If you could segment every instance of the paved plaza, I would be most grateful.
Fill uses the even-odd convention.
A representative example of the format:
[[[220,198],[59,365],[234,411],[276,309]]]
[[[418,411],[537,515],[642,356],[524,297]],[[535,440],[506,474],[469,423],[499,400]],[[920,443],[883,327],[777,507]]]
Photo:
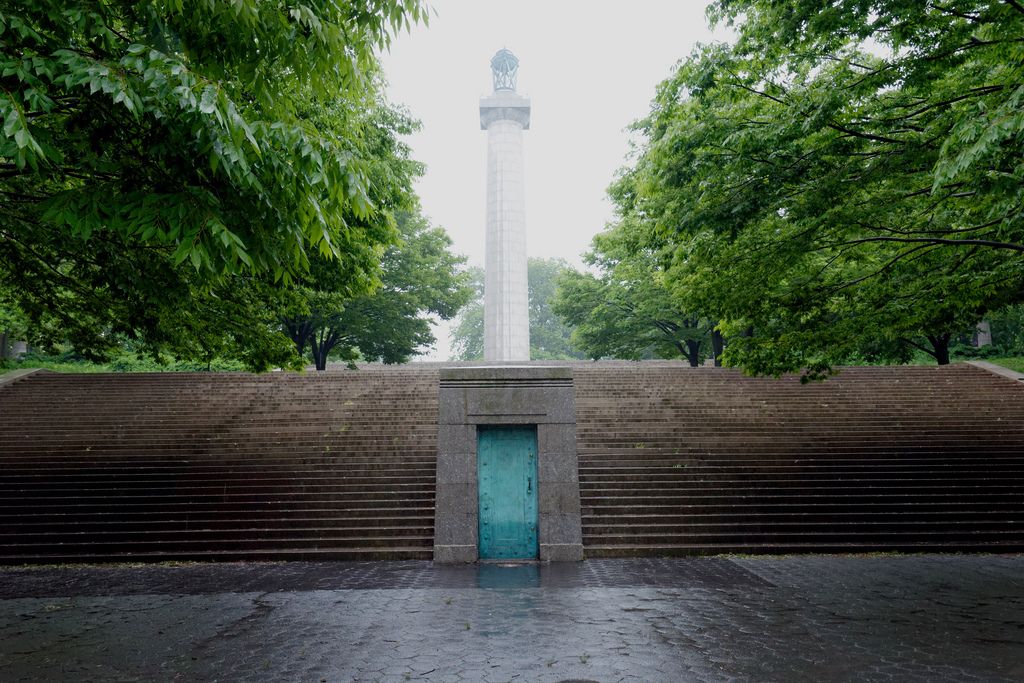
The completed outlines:
[[[0,681],[542,681],[1024,681],[1024,556],[932,556],[697,558],[674,560],[594,560],[567,564],[436,566],[428,562],[254,563],[138,567],[10,569],[0,571]]]

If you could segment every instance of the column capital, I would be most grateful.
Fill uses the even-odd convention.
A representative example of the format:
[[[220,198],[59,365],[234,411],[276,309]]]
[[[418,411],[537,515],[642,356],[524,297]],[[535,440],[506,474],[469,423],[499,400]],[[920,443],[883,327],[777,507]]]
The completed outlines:
[[[530,100],[514,92],[508,91],[500,91],[491,95],[482,97],[480,101],[480,108],[481,130],[487,130],[494,121],[507,120],[519,123],[525,131],[529,129],[530,117]]]

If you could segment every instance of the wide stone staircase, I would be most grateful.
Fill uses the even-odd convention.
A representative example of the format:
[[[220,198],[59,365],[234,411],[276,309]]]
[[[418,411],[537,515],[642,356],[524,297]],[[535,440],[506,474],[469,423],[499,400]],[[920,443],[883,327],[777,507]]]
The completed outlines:
[[[940,367],[848,368],[823,383],[801,384],[798,378],[749,378],[730,370],[649,364],[616,367],[595,364],[576,368],[579,470],[586,556],[665,556],[730,552],[747,553],[878,551],[1024,551],[1024,385],[968,365]]]
[[[238,559],[430,559],[433,543],[439,365],[424,364],[326,373],[65,375],[41,371],[0,387],[0,563]],[[748,378],[735,371],[655,362],[574,363],[578,423],[577,438],[585,552],[589,557],[744,553],[947,550],[952,551],[1024,551],[1024,385],[967,365],[943,367],[849,368],[823,383],[801,384],[797,378]]]
[[[0,563],[218,559],[430,559],[432,552],[436,457],[437,371],[379,367],[352,372],[256,375],[195,373],[72,375],[38,372],[0,388]]]

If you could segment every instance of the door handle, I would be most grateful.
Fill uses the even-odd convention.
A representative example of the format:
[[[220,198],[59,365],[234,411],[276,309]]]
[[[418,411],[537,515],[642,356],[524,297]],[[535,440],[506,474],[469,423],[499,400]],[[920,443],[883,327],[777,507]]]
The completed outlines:
[[[528,477],[528,489],[527,493],[532,493],[532,478]]]

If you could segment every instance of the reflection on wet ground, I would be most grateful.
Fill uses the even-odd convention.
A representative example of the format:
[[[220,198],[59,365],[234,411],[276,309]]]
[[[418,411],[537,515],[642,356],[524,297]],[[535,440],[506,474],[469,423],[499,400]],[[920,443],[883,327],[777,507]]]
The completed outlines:
[[[575,563],[544,563],[490,562],[462,565],[436,565],[427,561],[371,562],[210,563],[173,566],[94,567],[77,569],[43,568],[6,571],[0,587],[0,598],[59,596],[102,596],[162,593],[195,595],[228,592],[261,592],[368,589],[417,589],[436,588],[459,589],[584,588],[645,586],[658,587],[723,587],[745,585],[770,585],[765,580],[726,558],[693,558],[661,559],[647,558],[627,560],[591,560]]]
[[[879,556],[593,560],[569,564],[492,563],[444,567],[425,562],[249,563],[131,567],[0,569],[0,681],[383,681],[496,682],[633,681],[1024,681],[1024,555],[962,556]]]

